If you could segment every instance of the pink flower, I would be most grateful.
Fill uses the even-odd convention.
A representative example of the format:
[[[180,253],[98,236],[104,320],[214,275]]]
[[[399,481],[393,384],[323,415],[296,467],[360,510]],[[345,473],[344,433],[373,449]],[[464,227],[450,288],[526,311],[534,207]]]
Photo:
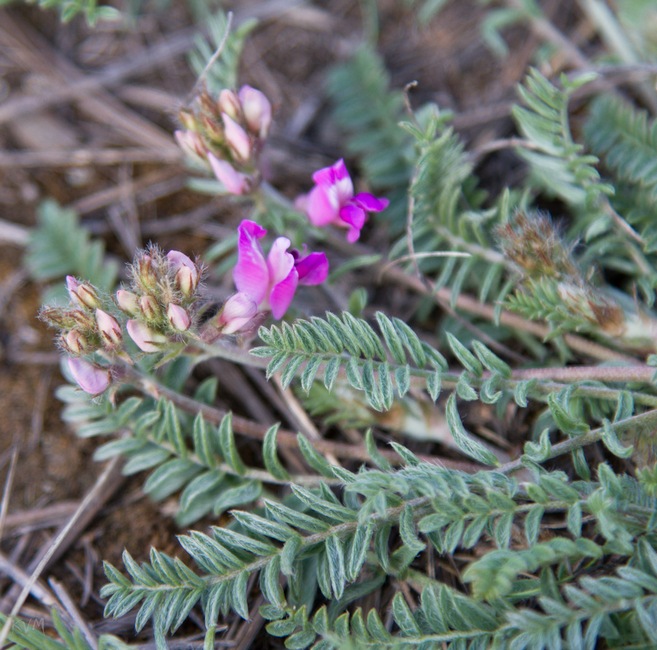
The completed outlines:
[[[188,330],[191,324],[191,320],[189,315],[185,309],[180,306],[173,303],[169,303],[167,311],[167,317],[172,328],[177,331],[182,332]]]
[[[260,91],[247,85],[243,85],[238,94],[245,120],[247,125],[250,130],[262,139],[266,138],[272,121],[272,109],[271,104],[265,95]]]
[[[342,158],[333,165],[316,171],[313,175],[315,186],[308,195],[305,209],[311,223],[319,227],[323,227],[332,224],[342,227],[348,228],[347,240],[353,243],[359,239],[361,230],[366,222],[369,212],[379,212],[385,209],[389,204],[388,199],[376,197],[368,193],[361,193],[354,195],[354,189],[352,180]]]
[[[249,176],[237,171],[230,163],[215,156],[209,152],[208,157],[212,170],[217,178],[223,185],[229,194],[242,195],[248,191],[250,182]]]
[[[96,321],[101,338],[105,346],[111,348],[121,345],[123,337],[122,338],[121,326],[115,318],[106,312],[98,308],[96,311]]]
[[[252,151],[252,146],[250,138],[244,129],[233,119],[225,113],[222,113],[222,118],[224,125],[224,132],[226,142],[236,160],[242,163],[249,161]]]
[[[250,296],[241,292],[239,292],[227,299],[219,316],[218,323],[223,334],[232,334],[244,328],[255,316],[258,310],[258,306]]]
[[[167,260],[175,276],[176,287],[187,297],[191,296],[197,288],[200,277],[199,270],[196,264],[187,256],[181,252],[174,250],[167,252]]]
[[[297,252],[287,252],[291,242],[286,236],[275,239],[266,260],[258,240],[266,235],[266,230],[253,221],[243,220],[238,228],[238,261],[233,273],[235,284],[239,292],[244,293],[263,309],[270,308],[275,319],[281,319],[291,303],[298,284],[315,285],[322,283],[328,275],[328,261],[324,253],[314,253],[303,257]]]
[[[142,351],[149,353],[162,351],[163,346],[168,343],[168,338],[162,334],[153,330],[147,325],[139,321],[131,319],[127,321],[126,328],[131,338]]]
[[[71,375],[81,389],[86,392],[92,395],[98,395],[106,390],[110,384],[110,375],[109,371],[80,358],[67,358],[66,362]]]

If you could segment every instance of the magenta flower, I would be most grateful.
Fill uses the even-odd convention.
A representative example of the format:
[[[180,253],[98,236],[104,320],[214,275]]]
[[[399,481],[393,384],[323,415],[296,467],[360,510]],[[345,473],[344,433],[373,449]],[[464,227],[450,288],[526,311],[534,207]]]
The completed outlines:
[[[110,384],[110,375],[109,371],[80,358],[71,357],[66,359],[67,365],[71,375],[81,389],[86,392],[92,395],[98,395],[106,390]]]
[[[282,318],[291,303],[298,284],[315,285],[324,282],[328,274],[328,260],[324,253],[313,253],[302,257],[297,251],[286,252],[291,242],[287,237],[280,237],[275,240],[266,259],[258,241],[266,235],[267,230],[250,220],[243,220],[238,228],[238,261],[233,273],[235,284],[239,292],[247,295],[262,309],[270,309],[275,320]]]
[[[305,203],[305,209],[310,221],[316,226],[323,227],[331,224],[348,228],[347,240],[353,243],[359,239],[361,230],[367,220],[369,212],[379,212],[388,207],[389,201],[385,198],[378,198],[368,193],[361,193],[354,195],[354,189],[352,180],[346,168],[344,161],[340,159],[334,165],[316,171],[313,175],[315,186],[309,194]]]

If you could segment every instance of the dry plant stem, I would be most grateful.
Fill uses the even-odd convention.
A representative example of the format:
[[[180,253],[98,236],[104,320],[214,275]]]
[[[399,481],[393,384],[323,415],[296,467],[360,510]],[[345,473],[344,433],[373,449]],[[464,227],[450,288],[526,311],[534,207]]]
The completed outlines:
[[[588,381],[621,382],[637,382],[652,384],[657,368],[645,365],[634,365],[630,366],[583,366],[548,368],[537,368],[514,370],[511,375],[513,380],[525,380],[529,379],[546,380],[553,380],[563,382]]]
[[[108,166],[129,163],[148,163],[171,164],[180,162],[182,158],[181,152],[172,149],[132,147],[127,148],[87,149],[32,151],[0,151],[0,168],[73,167],[106,165]]]
[[[75,511],[79,504],[71,501],[65,501],[37,509],[8,513],[4,522],[4,527],[7,532],[6,536],[13,535],[19,535],[29,531],[56,526],[61,524],[62,520],[69,518]]]
[[[192,46],[199,33],[199,28],[195,26],[180,32],[149,49],[137,54],[132,53],[123,59],[111,64],[91,77],[87,77],[55,87],[46,94],[38,96],[19,96],[4,103],[0,108],[0,123],[17,118],[21,118],[34,111],[73,99],[80,99],[99,89],[115,85],[124,79],[147,72],[168,62],[172,59],[187,53]],[[0,12],[0,24],[9,17],[9,10],[3,8]]]
[[[12,450],[11,459],[5,482],[1,505],[0,508],[0,542],[3,538],[7,517],[11,491],[13,484],[16,464],[18,457],[18,447],[15,445]]]
[[[14,563],[11,559],[7,558],[4,554],[0,553],[0,572],[10,578],[15,584],[25,587],[31,580],[31,576]],[[58,602],[43,583],[41,580],[36,580],[30,583],[29,593],[46,607],[61,609]]]
[[[70,596],[66,590],[63,584],[51,577],[49,583],[55,594],[62,605],[93,650],[98,650],[98,642],[96,637],[86,622]]]
[[[578,449],[597,442],[601,440],[604,434],[604,429],[600,427],[589,432],[553,445],[547,457],[542,462],[569,453]],[[621,433],[629,429],[633,430],[650,427],[654,429],[655,424],[657,424],[657,408],[645,413],[633,416],[616,422],[611,425],[617,433]],[[512,473],[524,468],[522,456],[515,460],[498,467],[496,471],[504,473]]]
[[[20,611],[34,584],[46,567],[62,554],[114,493],[123,482],[125,478],[120,474],[123,463],[121,458],[116,458],[108,463],[93,487],[87,494],[80,504],[76,511],[67,523],[59,532],[53,541],[38,556],[30,567],[32,572],[27,583],[23,587],[0,633],[0,647],[2,647],[7,638],[13,620]]]
[[[158,383],[154,378],[143,375],[134,368],[125,366],[123,373],[126,379],[144,393],[155,398],[164,397],[186,412],[194,414],[201,413],[208,422],[215,424],[219,424],[228,411],[208,406],[186,396],[180,394]],[[324,454],[333,454],[337,457],[366,462],[370,462],[372,458],[364,446],[360,446],[320,439],[312,442],[313,446],[320,452]],[[232,419],[233,430],[238,433],[254,439],[263,440],[269,427],[263,426],[245,418],[233,414]],[[471,472],[482,468],[473,463],[445,459],[440,457],[418,455],[420,459],[450,468]],[[298,450],[297,434],[287,430],[279,429],[277,435],[277,445]],[[400,463],[400,458],[395,452],[383,449],[379,451],[382,455],[395,464]]]

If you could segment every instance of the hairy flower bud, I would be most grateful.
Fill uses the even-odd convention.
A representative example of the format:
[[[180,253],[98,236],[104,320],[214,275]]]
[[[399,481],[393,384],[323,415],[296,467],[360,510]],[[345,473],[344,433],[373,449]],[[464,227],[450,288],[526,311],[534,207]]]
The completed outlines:
[[[187,256],[179,251],[172,250],[167,253],[168,263],[174,274],[174,280],[177,289],[181,291],[184,296],[191,297],[195,291],[199,283],[200,275],[197,265]]]
[[[139,310],[146,320],[157,320],[160,316],[160,311],[159,306],[155,298],[149,295],[144,295],[139,298]]]
[[[239,98],[246,123],[250,131],[262,139],[266,138],[271,124],[272,116],[272,111],[271,104],[265,95],[260,91],[245,84],[239,91]]]
[[[225,113],[233,119],[237,120],[240,118],[242,110],[238,96],[234,91],[228,89],[224,89],[220,92],[217,104],[218,108],[221,113]]]
[[[143,253],[138,256],[136,267],[138,279],[142,286],[148,289],[152,289],[156,287],[158,282],[158,276],[154,267],[154,259],[149,253]]]
[[[61,337],[60,342],[65,351],[73,355],[82,355],[91,351],[89,344],[85,336],[76,329],[71,330]]]
[[[67,365],[71,375],[81,389],[86,392],[92,395],[98,395],[106,390],[110,384],[110,374],[108,370],[79,358],[75,357],[66,360]]]
[[[83,308],[95,309],[101,305],[98,295],[94,287],[88,283],[80,283],[75,277],[68,275],[70,276],[66,276],[66,283],[70,298],[74,303]]]
[[[116,292],[115,298],[118,308],[125,313],[131,316],[134,316],[140,313],[139,297],[135,294],[126,290],[121,289]]]
[[[147,325],[136,320],[128,320],[126,327],[129,335],[136,345],[144,352],[160,352],[164,346],[168,343],[168,338],[164,335],[154,330]]]
[[[96,309],[96,322],[103,342],[106,347],[111,348],[117,347],[121,345],[123,339],[120,325],[115,318],[106,312],[100,309]]]
[[[174,136],[178,144],[185,154],[200,163],[207,164],[207,152],[204,144],[199,134],[191,131],[187,131],[175,130]]]
[[[181,332],[188,330],[191,324],[191,318],[184,308],[178,305],[172,303],[168,305],[167,316],[170,324],[174,330]]]

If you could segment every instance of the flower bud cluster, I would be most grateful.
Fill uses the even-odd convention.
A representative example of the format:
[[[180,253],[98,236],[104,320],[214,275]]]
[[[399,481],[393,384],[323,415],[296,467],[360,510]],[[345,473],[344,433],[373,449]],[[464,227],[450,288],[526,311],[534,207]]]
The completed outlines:
[[[122,345],[123,338],[120,325],[116,318],[102,308],[103,303],[96,288],[89,283],[79,281],[72,276],[67,276],[66,282],[70,300],[68,307],[45,307],[40,314],[41,318],[51,326],[60,330],[59,343],[63,350],[72,356],[80,356],[99,351],[114,352]]]
[[[138,253],[131,268],[132,283],[130,288],[118,290],[115,297],[117,307],[129,317],[126,326],[129,336],[143,352],[157,352],[162,350],[171,340],[190,329],[193,323],[193,314],[197,291],[203,270],[186,255],[178,251],[173,250],[165,254],[153,245],[148,249]]]
[[[199,95],[196,108],[183,110],[180,114],[180,119],[185,129],[176,131],[175,136],[179,145],[189,157],[211,169],[228,193],[240,195],[249,193],[259,181],[257,165],[259,155],[270,128],[272,116],[271,105],[265,94],[245,84],[238,92],[227,89],[222,90],[217,98],[212,97],[205,89]]]
[[[104,304],[97,289],[89,283],[81,282],[72,276],[67,276],[66,281],[70,301],[67,307],[46,307],[40,312],[40,317],[51,326],[60,330],[58,341],[61,348],[69,355],[67,362],[69,371],[80,387],[87,392],[94,395],[104,392],[110,385],[111,377],[109,370],[93,362],[88,361],[82,357],[95,353],[110,357],[121,353],[123,338],[121,326],[116,318],[103,308]]]

